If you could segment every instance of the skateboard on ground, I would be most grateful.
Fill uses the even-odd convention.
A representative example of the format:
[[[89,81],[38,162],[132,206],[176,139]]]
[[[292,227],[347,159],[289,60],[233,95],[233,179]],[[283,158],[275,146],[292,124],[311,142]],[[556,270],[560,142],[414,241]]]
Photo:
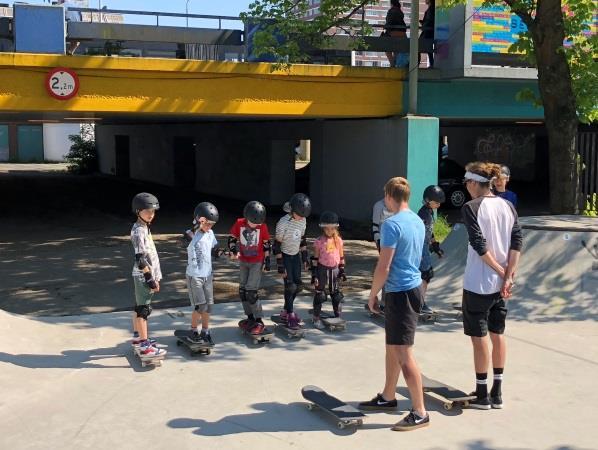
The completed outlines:
[[[311,386],[304,386],[301,391],[303,397],[310,402],[307,406],[309,410],[321,409],[334,417],[337,421],[337,426],[340,430],[351,425],[359,426],[363,424],[363,420],[366,416],[360,411],[354,407],[330,395],[319,387],[310,385]]]
[[[239,330],[240,330],[242,334],[246,335],[252,339],[254,344],[270,342],[273,335],[273,331],[272,328],[266,327],[264,328],[263,332],[257,335],[251,334],[252,333],[248,330],[239,326]]]
[[[339,317],[335,317],[333,314],[326,312],[320,312],[320,319],[325,326],[331,331],[341,330],[345,330],[347,321]],[[313,309],[309,309],[308,313],[313,316]]]
[[[174,334],[177,339],[177,346],[185,345],[189,350],[191,355],[194,356],[199,354],[210,355],[212,350],[213,346],[207,343],[203,342],[194,342],[191,337],[193,333],[191,330],[186,330],[178,329],[180,330],[175,330]]]
[[[299,329],[293,329],[288,327],[286,323],[282,321],[280,315],[272,315],[271,318],[272,322],[274,322],[275,326],[283,332],[286,333],[289,338],[300,338],[304,336],[305,332],[304,328],[302,327],[303,323],[301,323]]]
[[[133,351],[136,356],[140,359],[142,368],[149,365],[158,366],[162,366],[162,362],[165,358],[167,352],[161,348],[161,353],[156,356],[147,356],[141,354],[141,350],[139,345],[132,344]]]
[[[378,318],[382,320],[385,320],[385,314],[383,310],[378,311],[374,311],[370,310],[368,303],[364,304],[364,307],[369,317],[374,317]]]
[[[468,407],[470,401],[476,399],[476,396],[472,396],[462,391],[440,382],[429,378],[422,374],[423,393],[443,403],[444,410],[450,410],[455,406]]]

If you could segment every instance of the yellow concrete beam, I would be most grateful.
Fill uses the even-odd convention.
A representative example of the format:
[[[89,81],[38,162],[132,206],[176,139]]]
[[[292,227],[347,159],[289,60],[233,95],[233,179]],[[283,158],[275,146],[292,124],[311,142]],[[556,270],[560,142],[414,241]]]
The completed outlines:
[[[273,71],[273,65],[264,63],[242,63],[169,59],[0,53],[0,112],[73,112],[106,114],[113,113],[207,116],[243,116],[340,117],[380,117],[402,114],[402,81],[406,75],[404,70],[316,65],[292,65],[289,70]],[[45,76],[54,67],[66,67],[76,71],[80,81],[79,93],[69,101],[57,100],[49,96],[45,88]]]

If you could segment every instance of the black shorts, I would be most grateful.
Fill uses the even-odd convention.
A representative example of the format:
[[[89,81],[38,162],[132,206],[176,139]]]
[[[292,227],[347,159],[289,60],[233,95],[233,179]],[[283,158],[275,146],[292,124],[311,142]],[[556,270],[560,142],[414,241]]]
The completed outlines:
[[[421,285],[413,289],[407,291],[395,292],[387,292],[385,295],[385,323],[386,345],[414,345],[415,330],[417,326],[419,313],[423,304],[423,297]]]
[[[485,295],[463,290],[462,306],[464,333],[469,336],[480,337],[486,336],[489,331],[496,334],[503,334],[505,329],[505,323],[508,310],[505,302],[499,292]]]
[[[430,267],[430,269],[423,271],[420,270],[422,280],[426,282],[427,283],[429,283],[434,276],[434,272],[432,267]]]

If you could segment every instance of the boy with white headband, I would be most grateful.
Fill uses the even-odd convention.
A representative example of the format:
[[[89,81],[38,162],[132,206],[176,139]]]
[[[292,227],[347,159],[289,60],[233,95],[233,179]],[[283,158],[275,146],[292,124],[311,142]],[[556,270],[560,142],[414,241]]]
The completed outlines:
[[[482,162],[475,162],[467,165],[464,183],[472,199],[462,207],[462,214],[469,238],[468,253],[464,277],[462,305],[464,332],[471,337],[476,375],[476,400],[470,401],[470,407],[478,409],[503,408],[501,391],[506,354],[506,345],[504,335],[507,306],[505,300],[510,297],[514,286],[513,277],[517,267],[522,246],[522,235],[514,205],[495,196],[491,190],[491,183],[500,176],[500,168],[497,164]],[[492,343],[492,363],[494,374],[494,380],[490,394],[487,388],[487,375],[490,358],[488,332]]]

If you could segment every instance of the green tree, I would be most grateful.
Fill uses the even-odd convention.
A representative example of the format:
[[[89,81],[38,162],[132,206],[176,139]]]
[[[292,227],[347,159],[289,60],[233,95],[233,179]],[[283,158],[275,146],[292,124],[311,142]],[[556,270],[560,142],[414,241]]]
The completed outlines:
[[[65,158],[68,165],[68,169],[71,173],[80,174],[87,174],[96,172],[98,167],[98,161],[95,140],[95,129],[93,124],[82,124],[80,134],[72,135],[68,137],[72,144],[68,153]]]
[[[520,40],[511,48],[536,65],[538,72],[539,98],[535,98],[530,91],[522,92],[518,97],[522,100],[530,100],[543,107],[549,143],[550,189],[550,205],[552,212],[561,214],[577,212],[579,205],[579,174],[580,166],[575,143],[579,121],[590,122],[598,120],[598,35],[586,35],[596,8],[596,0],[487,0],[483,6],[506,5],[526,24],[528,31],[520,35]],[[304,49],[309,46],[322,47],[340,29],[354,37],[358,47],[362,37],[372,33],[372,29],[363,22],[361,12],[366,5],[378,4],[377,0],[356,1],[352,0],[322,0],[320,4],[320,15],[312,21],[302,20],[309,7],[309,0],[255,0],[242,19],[262,22],[262,30],[256,33],[254,43],[255,54],[270,54],[280,63],[302,62],[309,60]],[[462,3],[467,0],[445,0],[441,6],[447,8]]]

